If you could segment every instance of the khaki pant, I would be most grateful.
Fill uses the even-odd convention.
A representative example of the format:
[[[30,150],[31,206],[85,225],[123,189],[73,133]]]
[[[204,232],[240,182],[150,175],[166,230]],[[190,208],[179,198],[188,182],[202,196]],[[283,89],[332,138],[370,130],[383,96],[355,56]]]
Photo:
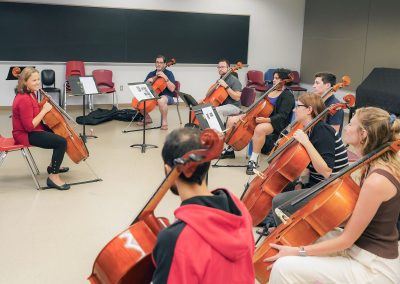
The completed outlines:
[[[308,256],[304,257],[298,256],[289,256],[280,258],[274,263],[269,283],[311,283],[315,284],[330,283],[352,283],[359,284],[369,283],[374,284],[393,283],[400,284],[400,258],[394,259],[387,259],[379,257],[354,245],[339,255],[329,256]]]

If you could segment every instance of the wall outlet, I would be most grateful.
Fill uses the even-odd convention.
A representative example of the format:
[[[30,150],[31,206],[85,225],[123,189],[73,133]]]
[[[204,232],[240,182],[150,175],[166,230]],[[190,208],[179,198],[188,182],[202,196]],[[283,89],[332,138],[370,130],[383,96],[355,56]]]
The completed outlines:
[[[120,85],[120,91],[123,91],[123,85]]]

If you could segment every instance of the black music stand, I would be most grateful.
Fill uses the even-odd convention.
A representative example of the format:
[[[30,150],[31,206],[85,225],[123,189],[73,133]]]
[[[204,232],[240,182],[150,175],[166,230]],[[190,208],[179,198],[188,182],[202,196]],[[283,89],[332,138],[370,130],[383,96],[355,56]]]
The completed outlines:
[[[214,106],[209,103],[205,104],[203,104],[195,106],[192,108],[198,121],[199,121],[199,125],[201,130],[208,128],[211,128],[223,133],[225,129],[224,125],[219,115]]]
[[[190,95],[182,92],[178,92],[178,94],[179,96],[189,109],[189,114],[188,125],[192,125],[191,116],[193,108],[193,107],[198,105],[198,102]]]
[[[158,148],[158,146],[151,144],[145,144],[145,134],[146,130],[157,129],[162,127],[156,127],[146,128],[146,101],[157,100],[160,98],[155,92],[151,85],[143,82],[137,83],[128,83],[128,87],[140,104],[142,101],[144,105],[143,126],[141,130],[139,129],[134,130],[124,131],[124,133],[129,132],[142,131],[143,140],[141,144],[133,144],[129,147],[136,148],[141,148],[141,153],[145,153],[146,148]]]
[[[70,84],[71,90],[73,95],[80,96],[82,96],[83,100],[83,133],[81,134],[80,135],[85,144],[87,140],[87,138],[98,138],[97,136],[91,135],[86,135],[85,128],[86,123],[85,120],[85,114],[86,96],[91,95],[97,94],[101,93],[98,90],[97,85],[93,76],[69,76],[68,80]]]

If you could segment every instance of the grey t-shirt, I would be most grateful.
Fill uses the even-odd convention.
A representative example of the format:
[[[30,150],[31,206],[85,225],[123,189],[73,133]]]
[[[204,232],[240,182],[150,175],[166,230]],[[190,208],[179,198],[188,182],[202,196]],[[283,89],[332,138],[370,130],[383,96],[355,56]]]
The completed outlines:
[[[230,88],[234,91],[240,91],[242,90],[242,86],[238,78],[237,79],[234,75],[230,74],[225,80],[225,81]],[[236,101],[229,96],[228,97],[221,105],[225,105],[230,104],[234,105],[238,107],[240,106],[240,100],[238,101]]]

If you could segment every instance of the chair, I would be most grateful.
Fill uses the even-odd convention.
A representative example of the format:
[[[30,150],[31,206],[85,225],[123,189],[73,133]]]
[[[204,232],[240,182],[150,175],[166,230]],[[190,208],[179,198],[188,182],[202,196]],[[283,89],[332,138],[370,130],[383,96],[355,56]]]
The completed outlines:
[[[84,62],[80,61],[67,61],[66,64],[66,80],[64,84],[64,89],[63,106],[64,110],[66,110],[67,104],[67,93],[71,93],[71,88],[70,88],[68,80],[69,76],[85,76],[85,69]]]
[[[242,90],[240,99],[242,107],[243,106],[248,107],[254,103],[256,95],[256,90],[252,88],[248,87],[244,87]]]
[[[174,90],[173,94],[176,99],[176,102],[173,104],[175,104],[177,108],[178,118],[179,116],[180,125],[182,125],[181,114],[180,116],[179,105],[179,95],[180,87],[180,83],[179,81],[175,81],[175,92]]]
[[[17,151],[21,151],[22,156],[24,157],[30,169],[32,177],[35,183],[37,189],[40,189],[40,186],[36,178],[36,175],[39,175],[39,171],[37,166],[29,149],[29,147],[22,145],[15,144],[15,142],[13,138],[7,138],[0,135],[0,168],[6,157],[9,152]]]
[[[290,73],[294,76],[293,77],[292,85],[286,87],[293,92],[307,91],[307,89],[305,88],[300,87],[300,76],[298,72],[299,71],[293,71]]]
[[[247,83],[246,87],[254,88],[254,89],[258,91],[263,92],[267,91],[269,87],[267,86],[265,80],[264,82],[263,74],[261,71],[253,70],[249,70],[247,73]]]
[[[118,99],[116,95],[116,91],[114,85],[115,85],[113,81],[112,82],[113,73],[111,70],[99,69],[91,71],[94,78],[99,91],[102,94],[108,94],[112,93],[113,95],[113,106],[115,105],[114,101],[115,102],[118,109]],[[93,101],[92,102],[91,109],[93,109],[94,108]]]
[[[46,69],[41,71],[42,90],[48,93],[58,93],[58,98],[60,107],[62,105],[61,90],[61,89],[55,87],[55,74],[54,70],[50,69]]]
[[[276,69],[272,68],[270,69],[268,69],[264,74],[264,80],[269,87],[271,87],[273,84],[273,76]]]

